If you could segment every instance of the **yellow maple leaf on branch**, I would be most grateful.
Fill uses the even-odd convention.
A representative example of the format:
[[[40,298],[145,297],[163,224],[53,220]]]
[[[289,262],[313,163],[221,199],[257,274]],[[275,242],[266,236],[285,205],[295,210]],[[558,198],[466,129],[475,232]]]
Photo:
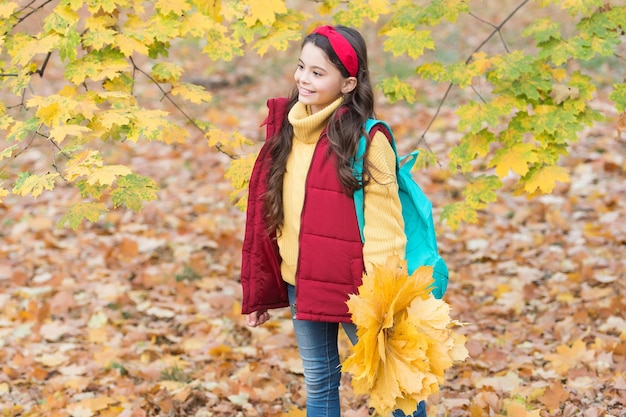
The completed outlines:
[[[408,414],[414,411],[418,402],[427,399],[430,395],[439,391],[439,386],[444,380],[444,372],[456,361],[462,361],[469,355],[465,347],[465,337],[452,331],[458,322],[451,320],[449,304],[431,295],[432,267],[420,267],[409,277],[405,261],[396,256],[390,256],[385,265],[374,265],[373,274],[364,276],[358,294],[352,294],[347,302],[353,321],[357,327],[358,343],[354,346],[351,355],[342,363],[342,369],[352,374],[352,384],[356,394],[370,394],[370,405],[384,416],[398,407]]]

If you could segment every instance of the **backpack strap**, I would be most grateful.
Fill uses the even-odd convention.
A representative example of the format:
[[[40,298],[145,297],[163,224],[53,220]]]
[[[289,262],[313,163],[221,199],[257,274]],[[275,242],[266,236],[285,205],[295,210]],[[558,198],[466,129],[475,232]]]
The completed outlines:
[[[382,131],[389,140],[397,159],[397,167],[399,167],[400,161],[398,158],[395,141],[392,131],[388,124],[380,120],[374,119],[368,119],[364,125],[367,136],[363,135],[360,138],[355,157],[353,161],[353,172],[355,177],[359,182],[361,186],[353,194],[356,210],[357,219],[362,242],[365,241],[363,232],[364,226],[364,199],[363,176],[363,161],[368,142],[373,138],[372,132],[375,132],[377,126],[380,126]],[[414,159],[410,166],[412,167],[415,162]],[[410,153],[407,157],[411,155]]]

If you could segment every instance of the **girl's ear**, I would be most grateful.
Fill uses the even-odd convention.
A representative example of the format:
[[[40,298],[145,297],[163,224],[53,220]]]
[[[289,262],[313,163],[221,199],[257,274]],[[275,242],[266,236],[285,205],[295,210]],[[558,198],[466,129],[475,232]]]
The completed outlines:
[[[342,94],[346,94],[349,93],[355,89],[357,85],[357,81],[356,77],[349,77],[345,79],[344,78],[343,84],[341,90]]]

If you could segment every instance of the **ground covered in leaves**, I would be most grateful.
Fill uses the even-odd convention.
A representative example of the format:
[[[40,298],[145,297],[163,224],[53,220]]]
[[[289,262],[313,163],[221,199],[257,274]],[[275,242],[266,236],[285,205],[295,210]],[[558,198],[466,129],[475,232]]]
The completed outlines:
[[[70,201],[79,198],[73,190],[60,187],[35,199],[7,199],[0,207],[0,416],[141,416],[304,416],[305,397],[301,367],[287,311],[274,311],[272,322],[258,329],[247,328],[240,312],[239,268],[244,215],[229,203],[230,184],[223,177],[230,158],[207,147],[205,140],[196,137],[185,144],[114,144],[107,157],[155,178],[161,186],[159,201],[148,204],[140,213],[112,211],[96,223],[83,225],[76,231],[55,226]],[[470,358],[448,372],[448,381],[429,402],[430,416],[626,416],[626,208],[626,134],[616,131],[616,112],[600,93],[594,105],[608,117],[605,122],[584,131],[562,164],[570,170],[572,181],[559,187],[553,194],[529,200],[505,193],[482,213],[478,223],[453,231],[439,223],[440,248],[452,271],[446,300],[452,307],[453,317],[467,324],[460,331],[467,336]],[[263,77],[248,67],[203,81],[216,92],[217,105],[203,110],[199,116],[259,140],[265,109],[260,98],[282,93]],[[410,107],[379,101],[379,115],[395,128],[401,150],[411,148],[433,114],[440,88],[424,89],[433,101]],[[465,184],[436,167],[416,175],[439,213],[444,204],[456,201]],[[446,150],[458,140],[453,112],[444,110],[428,135],[429,146],[446,162]],[[353,395],[347,374],[341,392],[345,417],[368,416],[367,398]],[[49,148],[32,148],[18,162],[35,171],[51,165]],[[343,355],[347,355],[348,343],[342,336]]]

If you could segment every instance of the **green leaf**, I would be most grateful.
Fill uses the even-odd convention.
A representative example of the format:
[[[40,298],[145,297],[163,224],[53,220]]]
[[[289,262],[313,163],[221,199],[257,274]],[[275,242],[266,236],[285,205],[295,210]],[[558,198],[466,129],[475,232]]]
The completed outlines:
[[[545,104],[547,105],[538,105],[534,107],[534,113],[532,117],[533,129],[534,132],[546,132],[550,134],[556,134],[558,130],[578,125],[578,121],[575,113],[560,106]]]
[[[284,51],[287,49],[291,42],[301,39],[301,34],[298,30],[285,29],[280,30],[275,30],[269,31],[267,35],[261,38],[255,43],[253,47],[261,57],[271,48],[273,48],[278,51]]]
[[[554,65],[559,66],[569,61],[573,56],[575,52],[575,48],[571,43],[558,39],[552,39],[538,46],[541,48],[537,55],[541,59],[546,59],[551,61]]]
[[[460,118],[458,125],[458,130],[462,131],[468,128],[470,133],[476,133],[483,129],[485,123],[487,126],[497,126],[501,115],[501,110],[489,104],[475,102],[471,102],[460,107],[456,113]]]
[[[428,79],[438,82],[442,81],[444,79],[446,70],[444,65],[439,62],[432,62],[426,63],[421,65],[416,68],[416,73]]]
[[[535,101],[539,101],[544,98],[544,94],[552,88],[552,80],[542,79],[542,74],[538,71],[535,73],[522,75],[519,80],[516,80],[511,83],[511,88],[517,96],[525,96],[530,100]]]
[[[357,27],[362,26],[364,20],[368,19],[375,22],[378,19],[381,9],[386,10],[386,2],[377,0],[350,0],[347,4],[347,8],[345,8],[336,13],[333,17],[335,22],[346,26]]]
[[[80,193],[83,198],[91,197],[95,199],[100,199],[105,191],[109,190],[110,186],[105,186],[98,184],[90,184],[85,180],[81,180],[76,182],[76,186]]]
[[[477,67],[475,66],[467,65],[463,62],[459,62],[454,64],[448,65],[444,73],[444,78],[450,82],[462,88],[464,88],[471,85],[473,77],[481,74],[477,72],[471,71]]]
[[[560,30],[561,32],[561,25],[550,18],[545,18],[543,19],[538,19],[534,21],[521,32],[523,36],[527,37],[532,35],[538,44],[554,39],[560,39],[561,37]]]
[[[481,175],[471,180],[463,192],[466,201],[469,206],[477,210],[487,207],[487,204],[497,200],[497,195],[496,191],[501,188],[503,184],[498,177],[494,176]]]
[[[86,32],[83,36],[83,44],[88,47],[95,49],[101,49],[106,46],[114,44],[116,31],[106,28],[99,28],[99,30],[91,29]]]
[[[613,91],[610,93],[609,98],[611,100],[615,103],[615,107],[618,112],[622,112],[626,111],[626,82],[621,84],[613,84]]]
[[[626,20],[626,6],[619,7],[613,6],[609,10],[602,13],[609,19],[610,23],[610,28],[616,29],[621,27],[623,28],[624,23]],[[618,33],[620,32],[615,31]]]
[[[36,131],[40,123],[41,123],[38,117],[32,117],[25,121],[17,120],[16,119],[14,123],[9,129],[7,137],[8,140],[22,141],[34,132]]]
[[[456,202],[444,206],[441,216],[441,220],[445,222],[452,230],[456,230],[460,225],[463,222],[470,224],[477,223],[477,216],[476,209],[472,208],[467,202]]]
[[[424,169],[433,166],[437,163],[438,159],[436,154],[429,149],[423,148],[419,148],[419,153],[413,169],[419,170],[420,169]]]
[[[231,61],[236,56],[243,55],[243,51],[241,42],[235,39],[225,36],[224,31],[220,29],[221,30],[208,30],[206,33],[205,39],[207,43],[202,52],[206,54],[213,60],[218,61]]]
[[[394,103],[401,100],[404,100],[409,103],[414,103],[416,98],[416,92],[414,88],[406,82],[402,81],[396,76],[392,78],[387,78],[383,80],[379,85],[384,95],[389,99],[391,103]]]
[[[98,220],[98,219],[107,209],[105,205],[101,203],[78,203],[70,206],[67,212],[62,217],[57,224],[58,229],[59,228],[63,227],[67,222],[73,230],[77,229],[84,219],[94,222]]]
[[[412,58],[416,59],[423,55],[425,49],[435,50],[435,45],[429,30],[417,30],[402,28],[394,28],[386,32],[387,39],[384,42],[384,50],[392,52],[394,56],[399,56],[405,54]]]
[[[493,133],[486,129],[484,129],[475,134],[468,133],[461,139],[460,144],[451,149],[449,166],[452,171],[459,170],[462,172],[470,172],[472,168],[471,164],[478,155],[482,157],[486,156],[489,150],[490,143],[494,141],[495,137]]]
[[[157,42],[167,43],[177,38],[180,32],[181,22],[176,15],[172,14],[167,15],[155,14],[148,20],[148,24],[145,30],[145,36],[149,39],[153,39]]]
[[[398,11],[389,24],[392,27],[404,26],[405,27],[413,27],[417,25],[425,25],[434,27],[444,19],[450,22],[456,22],[460,14],[468,12],[469,8],[466,1],[462,0],[434,0],[427,2],[423,2],[424,6],[419,5],[412,1],[399,2],[397,9]]]
[[[94,81],[101,81],[110,78],[115,78],[122,73],[131,70],[131,65],[126,59],[123,53],[118,50],[107,48],[100,50],[94,50],[80,59],[75,61],[69,62],[65,68],[65,77],[70,81],[77,85],[82,83],[87,79]]]
[[[512,52],[504,55],[497,56],[492,58],[493,65],[493,69],[489,75],[489,79],[498,82],[498,80],[514,80],[519,79],[522,75],[533,71],[535,67],[534,64],[535,59],[532,55],[527,55],[522,51],[516,50]]]
[[[593,99],[593,95],[596,91],[596,87],[591,77],[582,73],[578,71],[576,71],[571,74],[568,86],[572,87],[577,89],[579,98],[588,101]]]
[[[596,11],[599,8],[603,6],[603,0],[561,0],[561,8],[568,11],[571,16],[575,16],[579,14],[586,16],[590,15]]]
[[[79,33],[73,29],[67,29],[64,36],[60,39],[57,45],[59,50],[59,54],[62,60],[68,60],[72,61],[76,59],[77,55],[77,51],[81,42],[81,38]]]
[[[117,179],[117,187],[112,194],[112,201],[115,208],[123,205],[136,212],[140,211],[144,201],[152,201],[157,199],[158,184],[153,179],[135,174],[130,174]]]
[[[179,79],[183,72],[183,68],[179,65],[175,63],[162,62],[155,64],[152,68],[151,73],[154,78],[158,81],[163,82],[167,82]]]

